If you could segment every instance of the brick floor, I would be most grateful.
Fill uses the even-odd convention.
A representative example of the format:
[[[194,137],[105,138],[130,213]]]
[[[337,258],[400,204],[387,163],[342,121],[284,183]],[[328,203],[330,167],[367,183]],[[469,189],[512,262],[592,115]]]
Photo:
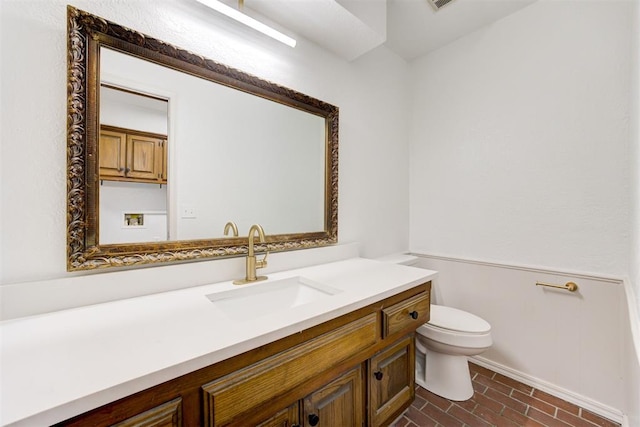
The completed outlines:
[[[418,386],[416,390],[416,398],[412,405],[392,427],[482,427],[486,426],[511,427],[525,426],[530,427],[546,426],[551,427],[566,427],[570,426],[581,427],[616,427],[620,425],[568,402],[477,365],[469,363],[475,395],[469,400],[464,402],[449,401]]]

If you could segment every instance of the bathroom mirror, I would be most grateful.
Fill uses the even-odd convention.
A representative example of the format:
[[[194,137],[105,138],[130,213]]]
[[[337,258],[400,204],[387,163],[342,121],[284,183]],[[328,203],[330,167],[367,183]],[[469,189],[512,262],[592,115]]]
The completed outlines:
[[[337,242],[338,131],[338,108],[324,102],[197,55],[69,6],[68,11],[68,271],[244,255],[247,251],[247,230],[252,223],[262,223],[268,240],[256,250],[283,251],[328,245]],[[239,237],[223,235],[225,224],[232,220],[238,227]],[[167,120],[163,125],[149,125],[158,113]],[[155,200],[147,206],[140,204],[145,199]]]

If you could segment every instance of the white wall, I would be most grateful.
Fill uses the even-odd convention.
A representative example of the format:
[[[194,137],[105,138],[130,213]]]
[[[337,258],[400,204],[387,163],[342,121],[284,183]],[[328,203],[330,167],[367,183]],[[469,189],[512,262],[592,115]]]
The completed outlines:
[[[137,95],[113,89],[102,87],[100,91],[100,105],[99,116],[100,124],[160,134],[166,136],[168,132],[168,105],[167,101],[144,98],[140,95]],[[101,57],[101,82],[106,81],[104,75],[105,60],[108,56],[103,54]]]
[[[168,225],[166,211],[166,200],[167,194],[166,185],[151,184],[134,182],[104,181],[100,184],[100,225],[99,234],[100,242],[104,244],[115,243],[129,243],[159,241],[167,240]],[[128,213],[145,213],[145,220],[143,226],[125,227],[124,215]]]
[[[628,148],[630,49],[630,2],[564,2],[544,0],[411,64],[411,83],[407,83],[407,65],[385,48],[379,48],[349,64],[301,39],[296,50],[267,41],[185,0],[157,1],[77,0],[75,6],[211,58],[340,106],[340,242],[361,241],[363,255],[373,257],[407,249],[409,204],[411,194],[411,248],[443,254],[625,276],[638,256],[638,226],[628,222],[638,219],[637,205],[629,216],[629,176],[638,177],[636,144]],[[0,160],[1,282],[22,303],[14,312],[24,316],[37,304],[40,311],[135,295],[139,285],[153,293],[153,280],[160,277],[163,290],[171,289],[177,276],[184,287],[194,280],[222,280],[242,270],[242,259],[226,260],[124,271],[50,282],[46,279],[74,277],[66,269],[66,0],[0,1],[1,76],[0,137],[2,156]],[[276,256],[270,267],[277,271],[280,260],[299,258],[304,251]],[[632,352],[625,353],[630,373],[639,378]],[[639,391],[630,383],[625,383],[630,401]],[[464,288],[452,288],[451,298],[464,298]],[[53,289],[61,290],[51,302],[42,297]],[[409,194],[407,158],[411,159],[411,189]],[[632,278],[637,290],[640,276],[635,266]],[[639,198],[637,183],[633,184],[634,201]],[[414,100],[406,105],[410,87]],[[619,306],[615,303],[603,309],[613,311]],[[488,283],[501,278],[489,274]],[[19,282],[44,280],[30,285]]]
[[[480,261],[426,256],[420,259],[420,266],[440,272],[434,283],[432,293],[435,303],[462,309],[480,316],[492,325],[493,346],[479,356],[492,370],[500,372],[614,420],[621,421],[622,411],[628,408],[626,389],[628,382],[626,367],[622,362],[629,353],[630,335],[624,287],[620,280],[563,271],[555,271],[533,267],[488,263]],[[561,285],[572,280],[579,285],[576,293],[536,286],[537,281]]]
[[[409,155],[408,135],[409,129],[407,102],[407,81],[399,81],[406,69],[406,63],[394,61],[395,55],[386,50],[377,49],[353,62],[354,72],[347,83],[353,90],[340,106],[340,192],[339,196],[340,232],[342,238],[358,240],[363,246],[363,256],[373,258],[404,250],[408,247],[409,224],[408,217],[409,195],[407,159]],[[365,120],[355,120],[355,113],[367,110]],[[402,206],[407,207],[407,216],[397,215],[403,210]],[[342,142],[356,138],[360,144]],[[377,140],[383,140],[386,144],[377,144]],[[346,174],[350,179],[342,180]]]
[[[637,118],[631,114],[632,66],[639,56],[632,48],[632,32],[638,24],[633,1],[539,1],[519,12],[467,36],[412,63],[411,199],[411,251],[431,255],[422,264],[441,271],[439,279],[440,302],[478,313],[492,323],[496,345],[482,356],[511,373],[567,393],[605,414],[623,410],[631,420],[638,421],[638,359],[633,346],[633,330],[639,318],[627,316],[626,297],[634,300],[632,285],[623,286],[623,278],[632,273],[637,290],[638,231],[637,194],[637,137],[630,139],[630,124],[637,127]],[[574,277],[582,287],[579,294],[543,292],[534,282],[545,278],[560,285]],[[512,265],[536,266],[529,270],[513,270]],[[612,284],[601,278],[611,276],[618,278]],[[554,275],[548,271],[578,272]]]
[[[167,240],[167,186],[154,184],[112,181],[100,181],[99,193],[100,197],[99,216],[99,239],[102,244],[117,243],[129,243]],[[168,104],[164,101],[155,101],[157,109],[135,105],[135,95],[124,93],[119,93],[115,90],[106,89],[112,96],[105,96],[105,89],[102,87],[100,102],[100,124],[167,135],[168,125]],[[124,213],[148,213],[153,210],[154,215],[149,215],[144,225],[140,227],[124,227]],[[101,59],[101,66],[105,67],[104,55]],[[130,99],[132,103],[123,101],[122,97]]]
[[[629,305],[629,313],[632,322],[631,327],[632,341],[628,342],[628,347],[626,360],[628,384],[626,391],[628,403],[629,425],[640,425],[640,371],[640,232],[640,2],[633,2],[634,9],[631,15],[633,19],[633,26],[631,56],[630,125],[630,180],[631,208],[630,222],[631,238],[629,263],[630,267],[628,291]]]
[[[413,97],[413,121],[411,139],[411,248],[448,255],[620,275],[628,273],[629,223],[629,102],[631,3],[626,1],[541,1],[418,60],[412,65]]]
[[[167,97],[171,106],[169,145],[169,172],[168,185],[170,192],[169,212],[171,227],[170,240],[184,240],[222,237],[225,224],[233,220],[244,235],[254,223],[260,223],[268,234],[282,234],[324,230],[325,122],[323,118],[184,73],[127,55],[104,49],[101,55],[101,70],[108,70],[109,80],[134,89],[144,88],[157,95]]]
[[[639,2],[634,2],[633,25],[631,57],[632,68],[631,73],[630,108],[630,153],[629,157],[630,165],[630,179],[631,209],[630,222],[631,238],[629,263],[630,267],[630,276],[637,300],[637,305],[640,309],[640,261],[640,214],[640,6]]]
[[[404,62],[385,48],[380,48],[349,64],[301,38],[295,50],[255,34],[190,1],[123,2],[114,0],[88,1],[73,2],[79,8],[229,65],[334,104],[340,107],[340,175],[339,242],[363,241],[362,255],[374,257],[388,252],[403,250],[408,246],[408,229],[406,225],[408,216],[406,157],[407,147],[406,130],[407,104],[404,90],[407,68]],[[2,284],[71,276],[66,271],[66,2],[61,0],[2,2],[1,37],[3,41],[1,62],[2,82],[2,215]]]

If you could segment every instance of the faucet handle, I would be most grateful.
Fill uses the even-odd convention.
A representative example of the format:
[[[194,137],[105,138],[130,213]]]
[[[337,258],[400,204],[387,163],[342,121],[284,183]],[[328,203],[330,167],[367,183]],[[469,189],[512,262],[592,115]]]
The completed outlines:
[[[267,267],[268,263],[267,264],[267,259],[269,252],[267,251],[264,256],[261,260],[256,260],[256,268],[263,268]]]
[[[238,237],[238,230],[237,225],[232,221],[230,221],[226,223],[224,229],[224,235],[227,236],[230,230],[231,231],[233,232],[233,237]]]

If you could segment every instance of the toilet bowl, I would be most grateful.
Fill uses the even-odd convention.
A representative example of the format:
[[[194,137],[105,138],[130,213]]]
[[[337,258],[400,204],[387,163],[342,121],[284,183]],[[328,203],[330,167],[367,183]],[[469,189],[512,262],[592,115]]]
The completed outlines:
[[[467,400],[474,395],[468,364],[468,357],[480,354],[492,345],[491,330],[490,324],[478,316],[455,308],[432,304],[429,322],[422,325],[416,331],[416,383],[435,394],[450,400],[457,401]],[[417,265],[417,257],[406,254],[396,254],[378,259],[404,265]]]
[[[416,383],[435,394],[450,400],[463,401],[472,397],[474,392],[472,386],[467,357],[480,354],[492,345],[491,330],[489,323],[479,317],[467,312],[453,308],[432,304],[430,320],[418,328],[416,332]]]

